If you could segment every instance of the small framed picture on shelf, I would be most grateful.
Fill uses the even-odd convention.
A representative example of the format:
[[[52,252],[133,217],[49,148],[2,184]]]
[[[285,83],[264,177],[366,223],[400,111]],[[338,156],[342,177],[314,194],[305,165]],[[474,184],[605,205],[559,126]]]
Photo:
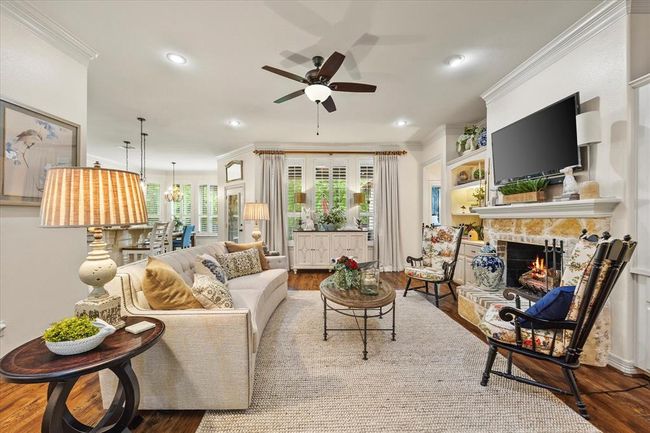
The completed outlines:
[[[0,136],[2,136],[2,158],[0,166],[0,205],[16,205],[39,206],[43,191],[48,168],[59,166],[77,166],[79,162],[79,125],[40,111],[5,100],[0,100]]]

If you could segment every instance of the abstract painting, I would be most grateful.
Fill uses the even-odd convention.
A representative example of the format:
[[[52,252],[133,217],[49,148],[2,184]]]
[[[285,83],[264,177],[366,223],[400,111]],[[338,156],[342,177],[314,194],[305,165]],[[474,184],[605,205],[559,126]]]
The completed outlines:
[[[19,106],[0,99],[0,136],[2,136],[2,160],[0,166],[0,205],[39,205],[43,191],[47,169],[56,166],[78,166],[79,126],[52,116]]]

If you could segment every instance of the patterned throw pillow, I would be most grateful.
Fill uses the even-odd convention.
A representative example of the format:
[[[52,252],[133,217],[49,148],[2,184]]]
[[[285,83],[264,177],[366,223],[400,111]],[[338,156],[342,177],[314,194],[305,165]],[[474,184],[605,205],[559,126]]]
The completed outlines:
[[[226,285],[228,278],[225,271],[221,266],[217,260],[213,257],[206,254],[202,254],[204,255],[197,256],[194,269],[195,270],[195,274],[199,274],[211,276],[215,278],[222,283]]]
[[[226,272],[228,279],[231,279],[243,276],[262,272],[258,251],[255,247],[244,251],[226,254],[217,256],[218,261]]]
[[[195,276],[194,283],[192,287],[192,292],[197,301],[206,309],[218,309],[233,308],[233,304],[231,295],[226,285],[220,282],[214,278],[206,275],[197,274]]]

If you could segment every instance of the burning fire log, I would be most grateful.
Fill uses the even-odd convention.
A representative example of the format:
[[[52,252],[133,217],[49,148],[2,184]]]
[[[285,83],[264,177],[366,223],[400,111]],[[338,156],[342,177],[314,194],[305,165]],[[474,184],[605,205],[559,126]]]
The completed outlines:
[[[559,283],[558,279],[559,275],[556,270],[548,268],[543,258],[538,257],[530,264],[529,268],[530,270],[526,272],[519,277],[519,281],[523,287],[538,293],[546,293],[558,283]]]

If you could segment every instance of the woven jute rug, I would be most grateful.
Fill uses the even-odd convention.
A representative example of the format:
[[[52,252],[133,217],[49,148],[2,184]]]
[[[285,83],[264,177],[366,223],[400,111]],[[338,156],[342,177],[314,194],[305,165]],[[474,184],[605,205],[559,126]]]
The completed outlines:
[[[381,432],[480,432],[575,433],[599,431],[549,392],[492,375],[487,388],[479,385],[488,347],[417,293],[397,297],[397,341],[391,341],[389,333],[380,332],[372,333],[367,361],[362,360],[362,343],[358,332],[331,332],[327,342],[322,339],[322,302],[318,292],[292,291],[275,312],[265,329],[257,355],[254,390],[251,406],[247,411],[207,411],[197,433],[235,432],[239,433],[302,432],[324,433]],[[355,319],[329,312],[328,327],[355,327]],[[371,326],[390,327],[390,316],[382,319],[372,319]],[[499,355],[495,366],[502,369],[506,360]]]

